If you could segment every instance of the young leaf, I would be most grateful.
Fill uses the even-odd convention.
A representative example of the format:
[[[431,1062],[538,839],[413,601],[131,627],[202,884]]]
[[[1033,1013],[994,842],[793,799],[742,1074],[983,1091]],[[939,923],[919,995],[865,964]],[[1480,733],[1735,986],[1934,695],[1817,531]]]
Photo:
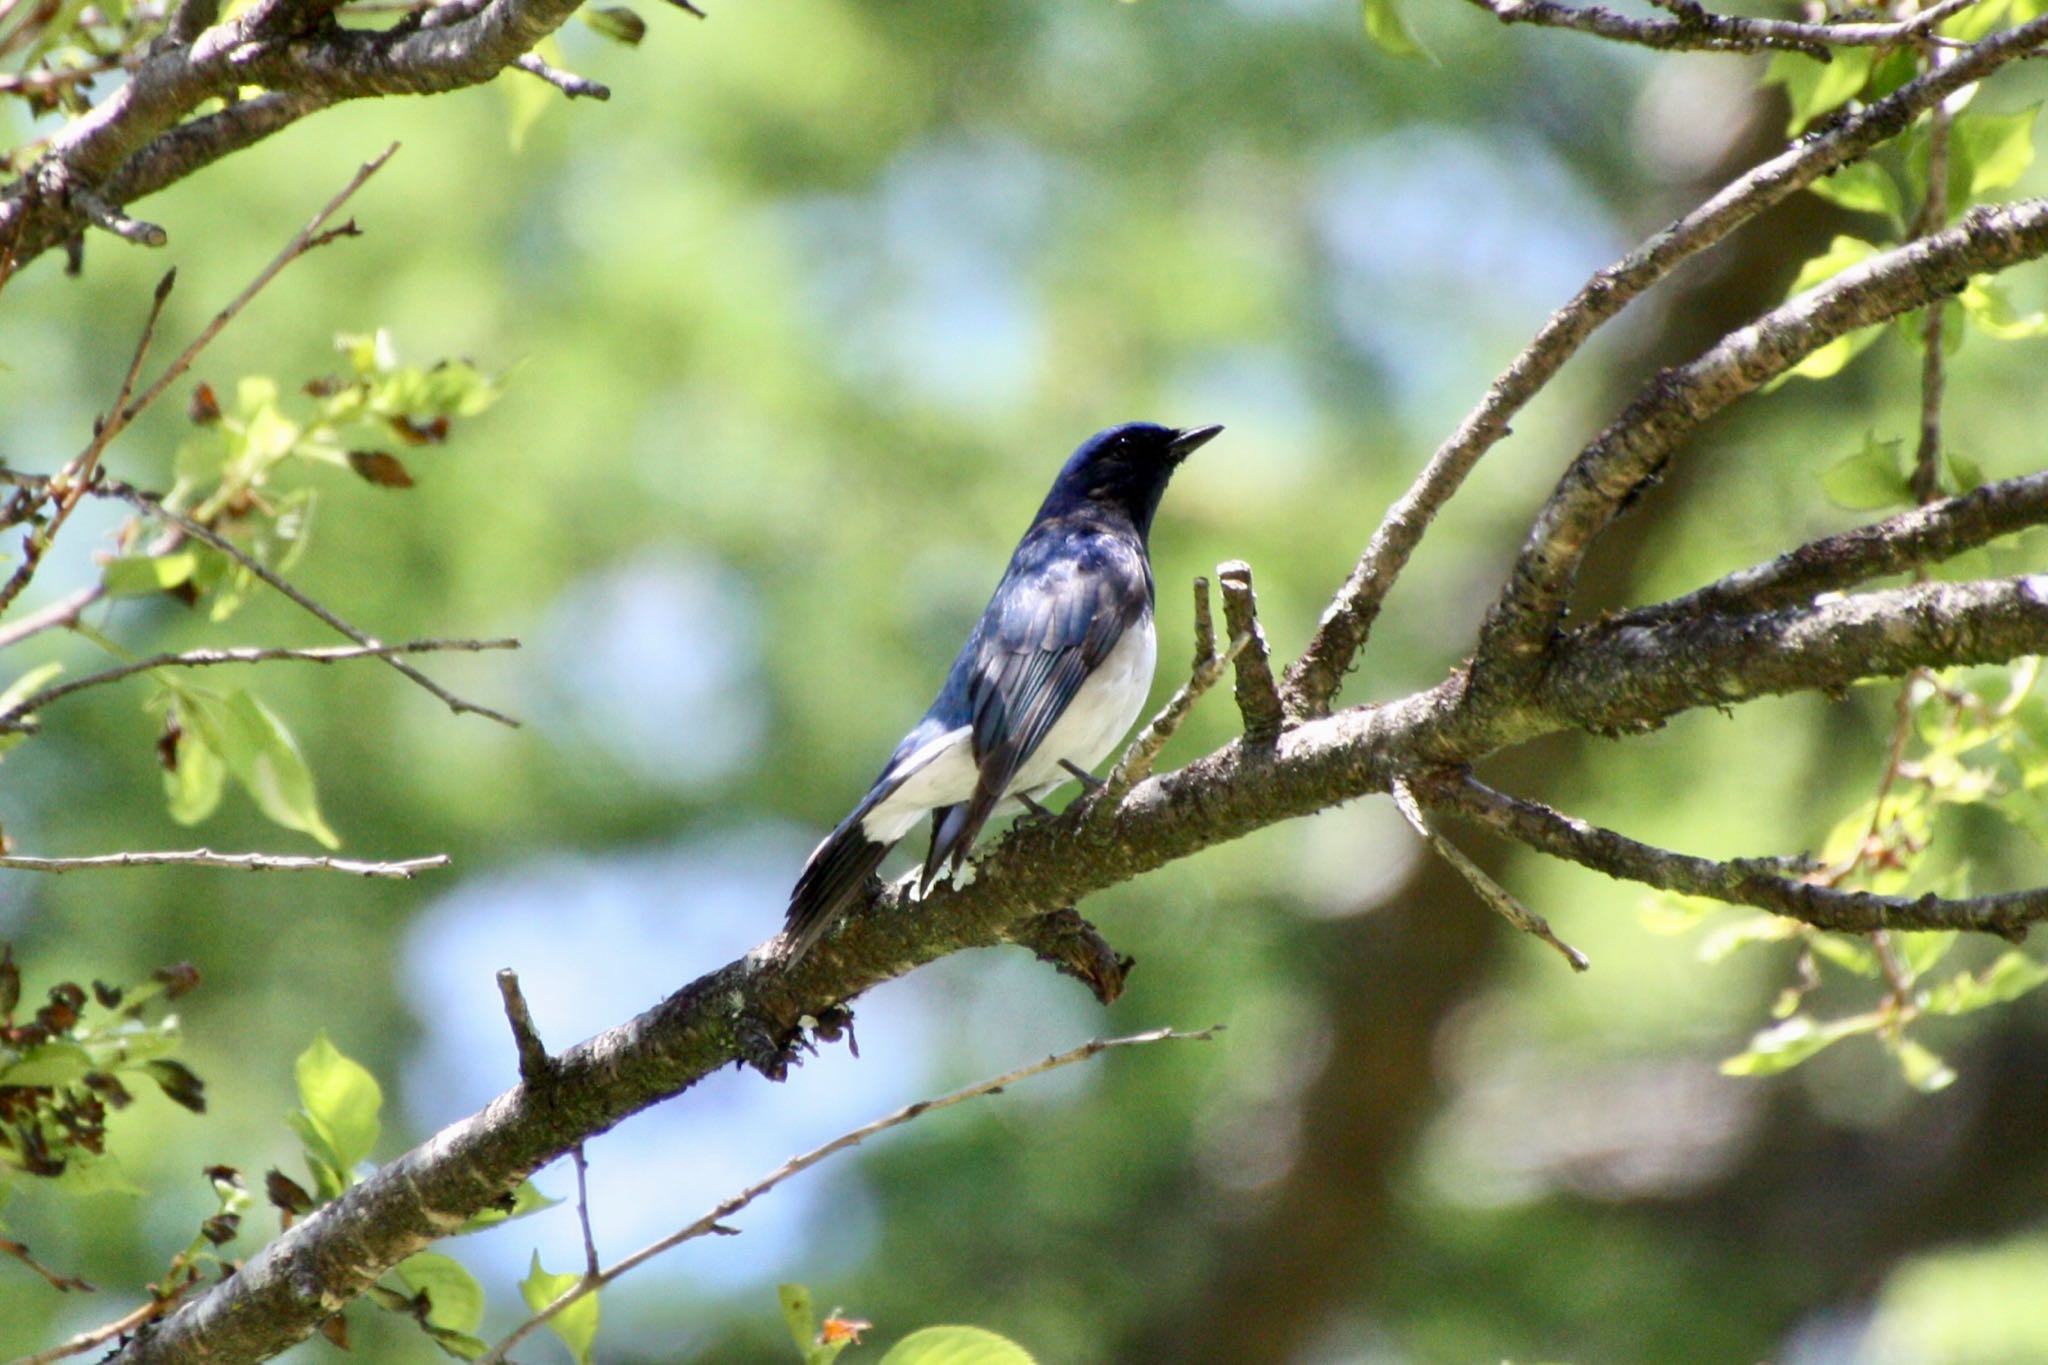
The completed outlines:
[[[1904,1079],[1915,1089],[1927,1093],[1938,1091],[1953,1083],[1957,1078],[1956,1073],[1936,1054],[1911,1038],[1901,1037],[1889,1041],[1888,1046],[1899,1062]]]
[[[2038,311],[2023,317],[2016,314],[2002,286],[1987,276],[1970,280],[1958,300],[1965,316],[1974,327],[1997,340],[2023,340],[2048,335],[2048,314]]]
[[[423,1325],[429,1335],[445,1352],[463,1359],[474,1359],[488,1348],[473,1335],[481,1325],[485,1304],[483,1288],[463,1265],[447,1256],[432,1252],[417,1252],[399,1262],[393,1271],[415,1296],[425,1294],[428,1307]]]
[[[102,569],[102,580],[110,597],[146,596],[176,587],[191,578],[197,564],[197,556],[190,550],[155,556],[122,556],[106,561]]]
[[[1960,973],[1951,980],[1927,992],[1919,1003],[1927,1013],[1950,1015],[1969,1013],[1995,1004],[2010,1002],[2048,982],[2048,968],[2018,949],[2006,952],[1981,974]]]
[[[883,1356],[878,1365],[1036,1365],[1031,1354],[1013,1341],[982,1328],[956,1325],[943,1325],[921,1329],[902,1339]]]
[[[234,776],[249,792],[265,815],[280,825],[305,832],[329,849],[339,847],[341,841],[319,814],[312,776],[291,734],[276,715],[246,691],[238,689],[225,697],[221,752]]]
[[[1903,226],[1903,202],[1897,185],[1888,171],[1874,162],[1866,160],[1844,165],[1832,174],[1815,181],[1808,187],[1815,195],[1852,211],[1879,214],[1890,220],[1895,227]]]
[[[36,666],[21,675],[0,694],[0,711],[9,710],[39,690],[62,671],[63,663],[53,661]]]
[[[1365,30],[1370,40],[1385,53],[1396,58],[1428,58],[1428,53],[1413,33],[1399,7],[1398,0],[1363,0],[1363,19]]]
[[[1917,979],[1933,967],[1951,950],[1958,938],[1957,931],[1906,932],[1898,934],[1893,938],[1909,980]]]
[[[1785,85],[1792,118],[1786,131],[1795,135],[1803,131],[1813,119],[1844,104],[1862,90],[1876,63],[1876,49],[1867,47],[1834,50],[1826,64],[1800,53],[1782,52],[1775,55],[1766,70],[1765,82]]]
[[[2036,105],[2007,114],[1967,113],[1955,117],[1951,129],[1951,196],[1959,195],[1965,202],[1992,191],[2009,187],[2016,183],[2033,160],[2032,129],[2041,105]]]
[[[304,1115],[321,1136],[344,1176],[369,1156],[381,1131],[381,1087],[368,1070],[338,1050],[323,1029],[295,1062],[295,1077]]]
[[[171,765],[163,774],[168,813],[175,822],[189,827],[204,820],[217,809],[225,788],[226,766],[197,730],[187,728],[180,731],[173,742]]]
[[[1858,1033],[1876,1032],[1883,1025],[1882,1017],[1874,1013],[1821,1023],[1806,1015],[1797,1015],[1757,1034],[1746,1051],[1723,1061],[1719,1069],[1727,1075],[1767,1075],[1784,1071],[1803,1062],[1835,1042]]]
[[[508,1207],[489,1207],[468,1218],[456,1231],[460,1233],[467,1233],[525,1216],[556,1205],[562,1201],[544,1196],[529,1180],[522,1180],[513,1190]]]
[[[778,1298],[787,1327],[801,1356],[807,1359],[816,1344],[817,1326],[810,1290],[802,1284],[786,1283],[778,1286]]]
[[[1881,441],[1869,432],[1861,450],[1839,460],[1821,474],[1822,487],[1830,501],[1842,508],[1859,511],[1912,504],[1913,498],[1902,458],[1903,441],[1897,439]]]
[[[599,1324],[599,1296],[594,1290],[549,1319],[547,1325],[563,1342],[578,1365],[591,1365],[592,1344]],[[536,1251],[532,1256],[530,1273],[520,1284],[520,1291],[530,1311],[536,1314],[581,1282],[582,1276],[572,1273],[552,1274],[544,1270]]]
[[[579,16],[585,24],[599,35],[628,46],[636,46],[644,39],[647,29],[646,21],[630,8],[618,7],[586,7],[579,11]]]

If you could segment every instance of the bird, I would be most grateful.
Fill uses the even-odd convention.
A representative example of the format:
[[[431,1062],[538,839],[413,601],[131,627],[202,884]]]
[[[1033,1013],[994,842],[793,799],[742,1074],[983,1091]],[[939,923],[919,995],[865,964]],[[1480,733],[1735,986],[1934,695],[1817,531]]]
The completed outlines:
[[[812,852],[791,892],[780,942],[780,960],[794,966],[839,919],[889,852],[928,812],[932,817],[931,843],[918,880],[919,895],[929,890],[948,863],[956,874],[990,816],[1022,809],[1043,816],[1042,798],[1072,779],[1099,786],[1091,771],[1132,726],[1150,691],[1156,658],[1149,531],[1168,482],[1183,460],[1222,431],[1218,424],[1181,429],[1136,421],[1109,428],[1083,442],[1062,467],[928,711],[900,742],[865,795]]]

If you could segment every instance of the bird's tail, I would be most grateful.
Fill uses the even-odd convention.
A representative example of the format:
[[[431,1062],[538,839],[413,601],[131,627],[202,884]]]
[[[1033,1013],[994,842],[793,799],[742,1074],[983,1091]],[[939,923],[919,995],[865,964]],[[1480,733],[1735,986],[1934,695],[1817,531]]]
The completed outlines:
[[[812,853],[791,893],[783,934],[785,964],[793,965],[833,926],[883,860],[894,843],[869,840],[862,829],[863,810],[857,811],[825,838]]]

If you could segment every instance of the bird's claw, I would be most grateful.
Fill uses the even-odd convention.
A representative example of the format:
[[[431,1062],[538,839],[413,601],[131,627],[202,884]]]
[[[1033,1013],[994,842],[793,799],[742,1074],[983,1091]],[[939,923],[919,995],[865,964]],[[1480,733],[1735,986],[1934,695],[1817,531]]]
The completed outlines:
[[[1105,781],[1067,759],[1059,759],[1059,766],[1080,782],[1085,789],[1092,793],[1099,790],[1105,785]]]

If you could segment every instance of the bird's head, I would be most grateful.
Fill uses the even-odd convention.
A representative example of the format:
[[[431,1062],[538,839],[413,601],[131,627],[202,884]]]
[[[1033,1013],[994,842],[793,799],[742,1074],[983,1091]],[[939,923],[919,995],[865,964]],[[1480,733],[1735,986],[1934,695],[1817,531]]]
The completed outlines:
[[[1172,473],[1188,455],[1222,431],[1221,425],[1177,429],[1151,423],[1129,423],[1101,431],[1082,444],[1064,465],[1047,501],[1047,510],[1086,501],[1120,509],[1127,513],[1141,534],[1146,534]]]

